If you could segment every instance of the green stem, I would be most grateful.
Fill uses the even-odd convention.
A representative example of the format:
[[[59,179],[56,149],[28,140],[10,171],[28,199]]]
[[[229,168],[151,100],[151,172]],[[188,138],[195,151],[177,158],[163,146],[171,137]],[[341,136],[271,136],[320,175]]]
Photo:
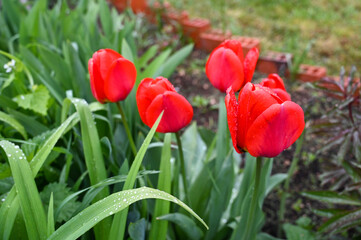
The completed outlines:
[[[252,236],[251,229],[254,228],[254,218],[256,207],[259,201],[259,189],[260,181],[262,166],[262,157],[257,157],[256,168],[255,182],[254,186],[254,190],[252,198],[251,206],[250,211],[247,217],[248,217],[248,219],[246,227],[246,231],[244,239],[255,239],[255,236]]]
[[[186,198],[187,200],[189,196],[187,195],[188,190],[188,186],[186,176],[185,165],[184,161],[183,150],[180,136],[179,132],[176,132],[175,134],[176,136],[178,148],[179,156],[180,160],[181,170],[182,177],[184,190]]]
[[[137,150],[132,136],[130,131],[129,126],[127,122],[127,120],[123,110],[122,107],[118,101],[116,104],[119,111],[122,119],[123,125],[125,129],[132,151],[135,157],[137,154]]]
[[[287,196],[289,189],[290,181],[295,171],[299,161],[299,158],[302,147],[305,134],[305,132],[303,132],[303,133],[300,137],[296,143],[296,147],[292,161],[291,165],[287,173],[287,177],[285,181],[284,187],[284,191],[282,192],[280,204],[279,216],[279,221],[277,233],[277,236],[281,236],[282,225],[284,220],[285,209],[285,205]]]

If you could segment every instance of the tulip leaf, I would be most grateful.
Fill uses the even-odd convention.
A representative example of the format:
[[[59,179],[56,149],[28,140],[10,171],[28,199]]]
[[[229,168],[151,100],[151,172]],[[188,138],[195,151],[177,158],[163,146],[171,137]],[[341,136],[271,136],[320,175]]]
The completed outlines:
[[[34,177],[36,176],[40,169],[51,152],[53,148],[62,135],[79,121],[79,115],[76,113],[74,113],[55,130],[52,134],[45,142],[32,159],[30,163],[31,170]],[[5,200],[2,204],[0,208],[0,216],[3,216],[0,219],[0,238],[4,239],[8,239],[19,208],[20,207],[15,187],[12,187]],[[99,104],[90,104],[90,110],[95,111],[102,109],[102,106]]]
[[[166,133],[164,140],[164,145],[162,150],[160,166],[160,173],[158,179],[158,189],[166,192],[171,194],[171,184],[172,180],[171,173],[171,133]],[[169,213],[170,204],[168,201],[156,200],[156,203],[152,220],[152,226],[149,239],[151,240],[162,239],[166,239],[166,237],[168,222],[166,221],[159,221],[155,218]]]
[[[193,44],[190,44],[182,48],[168,58],[161,66],[156,73],[157,76],[162,76],[166,78],[169,78],[172,74],[178,65],[180,64],[189,56],[193,49]]]
[[[19,95],[14,98],[14,101],[18,103],[19,106],[25,109],[29,109],[35,112],[45,116],[47,112],[48,107],[47,107],[50,96],[49,92],[45,86],[41,85],[34,85],[34,91],[30,93],[26,94]]]
[[[8,124],[12,127],[18,132],[21,134],[24,139],[27,139],[27,134],[24,128],[16,119],[9,115],[5,113],[0,111],[0,121],[2,121]]]
[[[283,228],[285,232],[287,239],[298,240],[308,239],[311,240],[316,239],[314,235],[310,231],[299,226],[294,225],[287,223],[283,225]]]
[[[5,153],[9,162],[14,180],[17,193],[19,197],[19,201],[25,222],[27,232],[30,239],[46,239],[47,235],[47,226],[46,217],[40,197],[33,175],[30,165],[22,151],[19,147],[8,141],[2,140],[4,141],[0,141],[0,146]]]
[[[197,240],[202,238],[203,237],[203,233],[202,231],[192,219],[185,215],[180,213],[173,213],[171,214],[164,215],[156,218],[158,219],[156,220],[164,221],[168,221],[172,222],[176,224],[186,233],[187,237],[187,239],[193,240]]]
[[[126,190],[113,194],[93,204],[75,216],[60,227],[49,237],[49,240],[75,239],[79,237],[98,223],[105,218],[121,211],[129,207],[131,204],[140,200],[152,198],[174,202],[189,212],[203,224],[207,229],[207,226],[203,220],[186,205],[178,199],[169,194],[162,191],[146,187],[142,187],[136,189]]]
[[[125,183],[122,190],[127,190],[133,188],[136,178],[138,172],[143,159],[147,149],[153,137],[163,115],[163,111],[158,118],[149,132],[137,154],[132,164],[130,169]],[[112,225],[110,230],[109,239],[123,239],[124,237],[126,221],[128,213],[128,208],[124,208],[126,209],[120,213],[115,214]]]

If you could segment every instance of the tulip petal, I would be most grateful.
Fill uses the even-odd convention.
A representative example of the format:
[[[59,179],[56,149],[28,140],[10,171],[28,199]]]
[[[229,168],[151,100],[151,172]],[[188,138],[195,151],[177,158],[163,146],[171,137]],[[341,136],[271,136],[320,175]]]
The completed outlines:
[[[116,102],[124,100],[128,95],[131,91],[135,83],[137,73],[134,64],[130,61],[124,58],[120,58],[115,60],[109,68],[107,76],[105,79],[104,87],[104,91],[106,96],[108,100],[112,102]]]
[[[214,50],[211,54],[206,64],[206,74],[213,86],[225,93],[228,87],[232,86],[233,90],[237,91],[243,86],[244,80],[243,64],[241,60],[235,52],[231,49],[221,47]]]
[[[93,57],[94,65],[97,67],[101,77],[103,80],[107,77],[109,66],[111,66],[114,61],[119,58],[122,58],[122,56],[117,52],[111,49],[101,49],[99,50],[93,54]]]
[[[231,86],[227,90],[227,94],[225,98],[225,102],[227,113],[227,117],[228,125],[230,132],[232,140],[233,145],[235,149],[238,153],[241,153],[242,149],[240,149],[237,145],[237,126],[238,104],[235,94]]]
[[[139,85],[137,90],[136,97],[137,105],[140,116],[142,120],[145,124],[149,126],[151,124],[148,124],[146,116],[147,110],[149,106],[157,95],[162,94],[167,91],[171,91],[175,92],[175,90],[172,84],[165,78],[161,77],[157,77],[156,79],[148,78],[143,79]]]
[[[239,105],[238,114],[238,125],[237,142],[239,147],[246,149],[246,138],[249,127],[252,125],[256,118],[272,105],[278,103],[282,103],[282,101],[272,92],[267,88],[265,88],[257,84],[247,83],[240,93],[238,107]]]
[[[164,110],[164,113],[161,121],[157,129],[157,132],[163,132],[161,133],[172,132],[176,132],[186,126],[191,122],[193,115],[193,109],[189,102],[181,95],[175,92],[168,91],[163,94],[158,95],[152,102],[149,106],[146,112],[147,125],[150,127],[154,124],[160,113]]]
[[[106,98],[105,94],[103,90],[104,84],[104,80],[102,79],[98,68],[95,66],[93,58],[90,58],[88,62],[88,69],[90,76],[90,84],[93,95],[100,103],[104,103],[106,99]]]
[[[290,95],[286,91],[284,83],[281,77],[280,78],[278,74],[270,74],[269,76],[261,81],[260,85],[270,88],[272,91],[276,93],[278,97],[279,97],[284,101],[290,101],[291,99]]]
[[[256,48],[252,48],[247,54],[244,60],[244,83],[251,82],[256,66],[259,56],[259,50]]]
[[[271,106],[260,115],[253,123],[248,130],[246,138],[246,145],[247,149],[252,156],[276,157],[276,156],[293,144],[302,133],[305,125],[304,120],[304,114],[302,108],[294,102],[287,101],[281,104],[275,104]]]
[[[237,56],[241,61],[242,62],[244,61],[243,56],[243,51],[241,41],[233,39],[231,40],[226,40],[218,47],[223,47],[231,49]]]
[[[267,78],[263,79],[260,85],[271,88],[271,89],[276,88],[278,88],[286,91],[284,83],[281,77],[277,74],[269,74]]]

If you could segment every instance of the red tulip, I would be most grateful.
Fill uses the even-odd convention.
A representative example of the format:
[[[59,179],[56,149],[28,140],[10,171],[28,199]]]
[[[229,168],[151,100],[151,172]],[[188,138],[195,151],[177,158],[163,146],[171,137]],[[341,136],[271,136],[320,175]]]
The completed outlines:
[[[280,78],[278,74],[269,74],[268,78],[263,79],[260,85],[266,87],[271,88],[277,95],[279,97],[284,101],[290,101],[291,99],[290,95],[287,92],[285,88],[284,82],[283,82],[282,78]]]
[[[141,119],[147,126],[152,127],[155,122],[162,111],[164,110],[162,119],[156,131],[164,133],[169,132],[176,132],[186,126],[191,122],[193,115],[193,109],[189,102],[181,95],[176,92],[173,86],[166,78],[159,77],[155,79],[147,78],[143,79],[138,88],[136,95],[136,99],[139,112]]]
[[[226,40],[215,49],[212,51],[206,64],[206,73],[212,85],[224,93],[231,86],[234,91],[237,91],[245,85],[246,83],[251,81],[256,65],[259,56],[259,52],[257,48],[254,48],[249,51],[243,60],[243,53],[242,49],[241,42],[237,40]]]
[[[256,84],[247,83],[240,93],[238,103],[232,88],[228,89],[225,101],[227,112],[228,123],[234,147],[238,153],[248,151],[252,156],[275,157],[295,142],[301,134],[305,126],[304,119],[304,114],[302,108],[292,101],[284,101],[279,97],[269,88]]]
[[[124,100],[128,95],[131,91],[135,83],[137,73],[134,64],[130,61],[121,56],[120,54],[113,50],[109,49],[101,49],[94,53],[92,57],[88,63],[88,68],[90,75],[90,83],[92,92],[94,96],[100,103],[109,102],[116,102]]]

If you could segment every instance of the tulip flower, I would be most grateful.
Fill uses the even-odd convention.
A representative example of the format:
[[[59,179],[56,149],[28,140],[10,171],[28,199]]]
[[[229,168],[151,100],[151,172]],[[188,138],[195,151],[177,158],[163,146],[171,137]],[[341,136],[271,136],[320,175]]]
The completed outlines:
[[[270,88],[262,86],[258,84],[247,83],[240,93],[238,103],[233,90],[231,87],[227,90],[227,95],[225,101],[227,112],[227,118],[232,140],[235,150],[239,153],[247,151],[253,156],[258,157],[275,157],[295,142],[301,134],[305,126],[304,119],[304,114],[302,108],[292,101],[284,101],[274,92]]]
[[[191,122],[193,115],[193,109],[190,103],[181,95],[176,92],[173,86],[166,78],[160,77],[154,79],[149,78],[143,79],[138,88],[136,95],[136,99],[139,112],[141,119],[147,126],[152,127],[152,126],[162,111],[164,110],[162,119],[157,129],[157,132],[167,133],[168,132],[176,132],[186,126]]]
[[[226,40],[215,49],[212,51],[206,64],[206,74],[213,86],[220,90],[221,92],[225,92],[231,86],[234,91],[237,91],[245,85],[246,83],[251,81],[256,65],[259,56],[259,52],[257,48],[254,48],[249,51],[243,60],[243,53],[242,49],[241,42],[237,40]]]
[[[284,82],[283,82],[282,78],[280,78],[278,74],[269,74],[268,78],[263,79],[260,84],[262,86],[270,88],[273,92],[277,94],[277,96],[283,100],[284,101],[290,101],[291,99],[290,95],[287,92],[285,88]]]
[[[90,82],[91,88],[93,95],[100,103],[111,102],[116,102],[124,100],[128,95],[131,91],[135,83],[137,73],[134,64],[130,61],[121,56],[120,54],[113,50],[109,49],[101,49],[94,53],[92,57],[88,63],[88,68],[90,75]]]

